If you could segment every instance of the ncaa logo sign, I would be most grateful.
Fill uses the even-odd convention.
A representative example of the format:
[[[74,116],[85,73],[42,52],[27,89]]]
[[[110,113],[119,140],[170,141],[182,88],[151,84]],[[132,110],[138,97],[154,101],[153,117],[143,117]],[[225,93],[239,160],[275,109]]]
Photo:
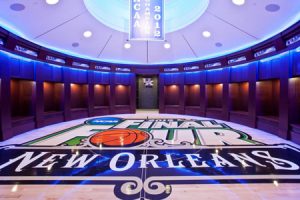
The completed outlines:
[[[83,183],[87,184],[114,185],[114,195],[121,199],[160,199],[168,197],[172,191],[172,185],[183,184],[209,184],[238,183],[242,181],[248,183],[270,183],[274,180],[291,183],[300,182],[300,150],[290,145],[284,144],[265,144],[254,139],[243,131],[234,129],[224,123],[219,123],[213,120],[173,119],[131,119],[111,117],[89,119],[83,123],[19,145],[0,146],[0,184],[41,184],[79,184]]]

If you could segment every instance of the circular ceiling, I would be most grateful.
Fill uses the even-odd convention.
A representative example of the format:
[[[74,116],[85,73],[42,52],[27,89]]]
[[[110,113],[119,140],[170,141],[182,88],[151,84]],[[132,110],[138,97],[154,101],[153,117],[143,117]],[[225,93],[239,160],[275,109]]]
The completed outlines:
[[[128,33],[130,28],[129,26],[130,22],[130,0],[110,0],[108,4],[106,0],[83,0],[86,7],[89,12],[100,22],[109,27],[118,31]],[[168,33],[176,31],[181,29],[196,21],[206,10],[209,4],[209,0],[189,0],[188,3],[184,0],[165,0],[165,32]],[[112,18],[112,13],[114,14]]]
[[[44,0],[12,0],[8,1],[0,1],[0,26],[28,40],[57,51],[79,57],[100,61],[130,64],[150,64],[179,63],[200,60],[220,56],[240,50],[261,42],[279,33],[300,20],[300,0],[293,0],[244,0],[245,4],[236,4],[231,0],[188,0],[166,0],[166,25],[167,31],[166,42],[144,41],[128,41],[128,26],[129,8],[127,0],[106,0],[56,0],[56,4],[49,4]]]

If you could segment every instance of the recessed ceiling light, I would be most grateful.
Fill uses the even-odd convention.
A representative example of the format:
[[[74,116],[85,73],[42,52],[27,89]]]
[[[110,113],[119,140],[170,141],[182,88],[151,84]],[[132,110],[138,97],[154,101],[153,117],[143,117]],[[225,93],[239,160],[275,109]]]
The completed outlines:
[[[83,34],[84,37],[86,38],[90,38],[92,36],[92,32],[90,31],[85,31]]]
[[[46,0],[46,3],[50,5],[54,5],[58,3],[60,1],[58,0]]]
[[[245,4],[245,0],[232,0],[232,2],[236,5],[240,6]]]
[[[203,31],[202,36],[203,34],[203,37],[207,38],[211,37],[211,33],[208,31]]]
[[[128,42],[127,41],[124,45],[125,50],[126,49],[130,49],[131,48],[131,44]]]
[[[164,47],[166,49],[170,49],[171,48],[171,44],[169,42],[165,42]]]

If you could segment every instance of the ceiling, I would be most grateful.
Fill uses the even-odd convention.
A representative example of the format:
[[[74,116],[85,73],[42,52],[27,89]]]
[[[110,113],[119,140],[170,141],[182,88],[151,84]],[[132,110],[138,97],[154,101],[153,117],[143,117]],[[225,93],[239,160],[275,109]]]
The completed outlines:
[[[131,49],[125,49],[124,44],[128,38],[128,33],[124,32],[118,31],[105,25],[95,18],[87,9],[83,0],[60,0],[58,4],[53,5],[49,5],[43,0],[0,0],[0,25],[12,32],[24,38],[46,47],[65,53],[88,59],[110,62],[122,63],[143,64],[178,63],[190,61],[195,61],[219,56],[240,50],[256,44],[277,34],[300,20],[300,0],[246,0],[244,5],[238,6],[232,3],[232,0],[210,0],[207,8],[203,14],[192,23],[179,30],[172,32],[166,34],[166,41],[172,45],[170,49],[164,48],[164,42],[150,41],[130,41],[131,45]],[[84,38],[83,33],[88,30],[92,32],[91,38]],[[211,32],[211,37],[207,38],[202,36],[203,31],[207,31]],[[114,1],[123,1],[121,0],[97,0],[100,1],[107,1],[108,4]],[[189,2],[188,0],[176,0],[179,1]],[[115,13],[111,13],[112,19]]]

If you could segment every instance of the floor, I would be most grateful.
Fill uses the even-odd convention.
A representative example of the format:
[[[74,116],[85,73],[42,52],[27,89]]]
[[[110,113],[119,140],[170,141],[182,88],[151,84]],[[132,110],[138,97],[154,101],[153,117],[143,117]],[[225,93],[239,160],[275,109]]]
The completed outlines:
[[[299,199],[300,193],[300,146],[268,133],[230,122],[192,116],[168,114],[160,114],[155,110],[138,110],[136,114],[116,115],[96,117],[71,121],[53,125],[25,133],[0,143],[0,189],[0,199],[128,199],[231,199]],[[113,132],[117,129],[118,133]]]

